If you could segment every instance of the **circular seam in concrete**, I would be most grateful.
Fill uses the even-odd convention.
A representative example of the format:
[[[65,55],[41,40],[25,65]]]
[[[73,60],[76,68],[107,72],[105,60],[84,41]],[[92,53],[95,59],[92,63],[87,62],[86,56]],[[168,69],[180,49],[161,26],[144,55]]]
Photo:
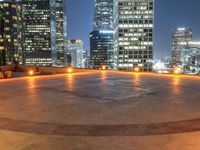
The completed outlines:
[[[51,135],[72,136],[138,136],[159,135],[171,134],[186,133],[191,132],[200,131],[200,119],[187,120],[181,121],[172,122],[160,123],[145,124],[113,125],[75,125],[59,124],[36,122],[17,120],[10,119],[4,118],[0,118],[0,129],[5,130],[19,132],[38,134]]]

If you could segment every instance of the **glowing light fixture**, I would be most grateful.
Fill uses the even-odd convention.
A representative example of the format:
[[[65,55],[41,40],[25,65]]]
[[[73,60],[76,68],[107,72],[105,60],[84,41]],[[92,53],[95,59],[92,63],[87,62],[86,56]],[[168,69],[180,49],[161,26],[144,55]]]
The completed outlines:
[[[181,72],[181,68],[177,67],[174,68],[174,73],[177,74],[181,74],[182,70]]]
[[[34,75],[34,71],[33,70],[29,70],[28,74],[30,75],[28,76],[33,76]]]
[[[134,67],[134,72],[140,72],[140,68],[138,67]]]
[[[102,70],[106,70],[107,68],[106,64],[105,66],[104,64],[101,68]]]
[[[67,73],[72,73],[73,72],[73,68],[72,67],[68,67],[67,69]]]

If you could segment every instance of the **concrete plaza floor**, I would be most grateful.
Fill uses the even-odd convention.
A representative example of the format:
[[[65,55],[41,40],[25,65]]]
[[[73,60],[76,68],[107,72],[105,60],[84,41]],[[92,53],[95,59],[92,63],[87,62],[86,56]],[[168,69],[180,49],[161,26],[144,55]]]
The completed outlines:
[[[200,148],[200,77],[195,76],[171,75],[163,75],[147,73],[130,73],[106,71],[94,71],[94,72],[47,76],[39,77],[28,77],[4,80],[0,80],[0,150],[196,150]]]

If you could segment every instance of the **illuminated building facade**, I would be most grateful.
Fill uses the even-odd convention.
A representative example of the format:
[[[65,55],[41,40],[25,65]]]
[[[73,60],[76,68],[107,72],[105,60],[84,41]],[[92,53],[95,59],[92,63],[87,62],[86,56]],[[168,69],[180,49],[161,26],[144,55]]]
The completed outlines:
[[[75,68],[82,68],[84,67],[83,60],[83,50],[84,52],[83,45],[83,41],[81,40],[68,40],[68,49],[67,53],[68,57],[68,62],[69,60],[68,64]]]
[[[94,13],[93,30],[113,30],[113,0],[94,0],[94,2],[95,8]]]
[[[101,68],[102,65],[106,65],[109,69],[113,69],[113,22],[113,0],[96,0],[94,1],[95,5],[94,17],[93,26],[93,30],[90,34],[90,55],[91,61],[90,59],[91,64],[91,68],[97,69]]]
[[[24,30],[23,35],[24,42],[23,46],[24,54],[24,63],[27,65],[50,66],[64,66],[65,61],[64,60],[64,54],[65,48],[64,39],[66,35],[64,30],[65,22],[65,15],[63,9],[63,4],[64,6],[63,0],[21,0],[22,8],[23,26]]]
[[[133,70],[134,67],[140,67],[142,71],[152,71],[153,57],[153,49],[154,41],[153,43],[154,35],[154,0],[114,0],[114,68],[121,70]]]
[[[183,46],[182,47],[180,57],[181,66],[182,66],[185,73],[198,73],[199,75],[200,71],[200,41],[190,41],[188,42],[182,42],[179,44]]]
[[[3,0],[5,1],[0,1],[0,65],[10,65],[14,63],[17,63],[22,64],[22,52],[21,31],[22,27],[21,16],[21,8],[15,1],[7,0]]]
[[[107,33],[109,32],[104,32],[106,33],[99,31],[94,31],[90,33],[90,45],[91,51],[90,56],[92,68],[97,69],[98,69],[105,65],[109,67],[108,69],[114,69],[112,68],[113,58],[113,32]]]
[[[173,29],[172,34],[172,65],[181,65],[181,59],[180,61],[181,53],[182,48],[183,50],[183,45],[181,43],[192,41],[192,29],[190,28],[175,28],[177,29]]]

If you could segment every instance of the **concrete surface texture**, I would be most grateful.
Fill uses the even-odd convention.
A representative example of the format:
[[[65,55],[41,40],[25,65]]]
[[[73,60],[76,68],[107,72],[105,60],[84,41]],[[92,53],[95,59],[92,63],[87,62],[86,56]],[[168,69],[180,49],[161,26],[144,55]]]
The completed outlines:
[[[0,149],[3,150],[195,150],[199,149],[200,145],[200,77],[196,77],[179,75],[164,75],[145,73],[129,73],[106,71],[89,72],[37,77],[27,77],[15,79],[0,80]]]

